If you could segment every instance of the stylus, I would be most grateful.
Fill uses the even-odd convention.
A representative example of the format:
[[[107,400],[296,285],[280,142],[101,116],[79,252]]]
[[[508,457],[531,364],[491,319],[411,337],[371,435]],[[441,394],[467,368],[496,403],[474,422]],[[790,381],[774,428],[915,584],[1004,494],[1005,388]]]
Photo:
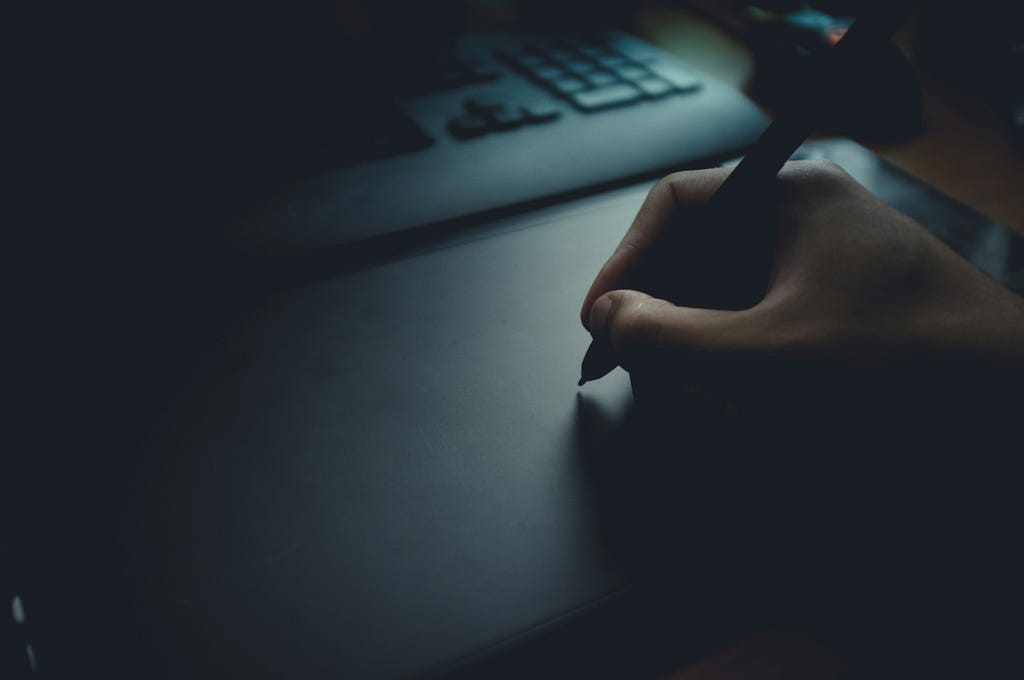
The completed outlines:
[[[781,168],[808,136],[822,109],[831,103],[828,91],[805,88],[806,96],[783,109],[717,190],[704,209],[704,224],[714,223],[716,235],[713,242],[716,247],[725,248],[730,243],[743,242],[742,252],[751,254],[754,259],[730,256],[728,262],[702,272],[701,287],[715,292],[714,303],[701,305],[723,309],[742,309],[754,306],[763,298],[767,281],[771,244],[769,235],[752,230],[741,232],[752,220],[734,219],[742,207],[756,202],[771,186]],[[869,11],[856,20],[836,46],[821,55],[820,59],[809,66],[811,81],[821,83],[840,80],[864,52],[886,42],[894,31],[907,19],[914,4],[913,0],[873,3]],[[582,362],[579,386],[604,376],[617,366],[615,355],[607,341],[595,339],[590,345]],[[762,277],[751,285],[751,268]],[[711,258],[719,254],[712,248],[707,250],[706,257]]]

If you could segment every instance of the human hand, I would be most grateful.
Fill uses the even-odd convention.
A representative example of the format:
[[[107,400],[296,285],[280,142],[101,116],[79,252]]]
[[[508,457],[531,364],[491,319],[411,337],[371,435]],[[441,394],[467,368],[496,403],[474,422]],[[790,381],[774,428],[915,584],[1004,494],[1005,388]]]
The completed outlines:
[[[734,384],[771,370],[839,368],[860,372],[934,363],[1024,369],[1024,299],[989,278],[909,218],[883,203],[833,164],[821,162],[789,162],[779,176],[776,210],[764,216],[763,228],[775,231],[775,242],[767,293],[761,302],[746,310],[730,311],[685,307],[627,288],[665,239],[669,227],[684,228],[695,210],[708,201],[729,172],[728,168],[683,172],[667,176],[653,188],[625,237],[598,275],[583,303],[580,318],[596,340],[606,343],[618,364],[634,375],[655,375],[678,384]]]

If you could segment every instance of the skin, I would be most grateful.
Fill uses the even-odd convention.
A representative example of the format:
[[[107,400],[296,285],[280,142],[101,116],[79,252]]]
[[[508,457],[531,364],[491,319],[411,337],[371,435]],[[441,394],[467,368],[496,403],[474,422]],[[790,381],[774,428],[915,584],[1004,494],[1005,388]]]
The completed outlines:
[[[878,200],[833,163],[788,163],[779,177],[777,211],[763,216],[776,238],[768,292],[760,303],[742,312],[687,308],[624,287],[661,243],[666,227],[685,227],[689,209],[707,202],[727,175],[727,168],[670,174],[653,188],[625,237],[599,273],[584,301],[580,319],[596,338],[609,342],[619,364],[630,372],[636,398],[654,406],[621,446],[641,462],[636,495],[642,501],[641,528],[653,517],[683,517],[682,544],[708,560],[708,582],[724,578],[721,592],[743,592],[744,603],[772,593],[786,593],[768,607],[799,616],[806,605],[812,621],[865,622],[856,644],[871,669],[875,653],[892,669],[890,650],[907,650],[907,629],[934,648],[933,631],[956,631],[954,649],[966,649],[964,621],[1002,621],[997,613],[1020,567],[1009,541],[1020,515],[1015,470],[1019,437],[1018,395],[1024,360],[1024,299],[990,279],[912,220]],[[978,583],[994,594],[977,597]],[[929,654],[909,653],[914,665]],[[970,652],[970,663],[991,653]],[[986,629],[983,646],[990,650],[991,633]]]
[[[778,177],[778,214],[765,216],[776,233],[772,271],[766,297],[749,310],[727,311],[682,307],[624,286],[642,264],[644,254],[657,247],[667,225],[686,222],[687,210],[708,201],[730,170],[723,168],[682,172],[665,177],[652,189],[625,237],[596,277],[582,305],[581,320],[594,337],[608,340],[619,365],[631,372],[635,386],[639,375],[650,372],[681,384],[711,384],[734,381],[737,375],[758,375],[756,368],[864,371],[875,372],[909,365],[964,364],[1013,373],[1024,368],[1024,299],[988,277],[909,218],[880,201],[833,163],[820,161],[789,162]]]

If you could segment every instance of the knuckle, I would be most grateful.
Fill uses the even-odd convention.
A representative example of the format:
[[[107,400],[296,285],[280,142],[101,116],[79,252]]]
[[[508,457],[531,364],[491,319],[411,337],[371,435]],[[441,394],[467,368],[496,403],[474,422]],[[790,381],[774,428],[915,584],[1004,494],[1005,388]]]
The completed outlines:
[[[732,167],[714,167],[694,170],[685,170],[672,173],[661,178],[652,191],[662,192],[665,197],[673,202],[678,209],[697,203],[702,203],[708,200],[721,184],[732,170]]]
[[[837,162],[831,159],[826,159],[822,158],[805,161],[808,165],[812,173],[819,176],[832,177],[846,177],[847,173]]]
[[[620,303],[619,307],[615,312],[612,325],[612,345],[618,348],[631,348],[645,345],[658,344],[661,325],[659,321],[657,301],[651,298],[633,299]]]
[[[657,181],[648,194],[649,198],[656,199],[666,199],[666,202],[676,202],[676,188],[685,182],[684,173],[673,173],[662,177]]]
[[[787,162],[779,176],[780,183],[787,189],[799,193],[817,193],[840,190],[848,186],[853,181],[849,174],[837,163],[830,159],[813,159]]]
[[[679,175],[682,173],[670,173],[672,174],[665,175],[660,178],[651,189],[651,193],[663,192],[671,189],[671,185],[676,181],[679,181]]]

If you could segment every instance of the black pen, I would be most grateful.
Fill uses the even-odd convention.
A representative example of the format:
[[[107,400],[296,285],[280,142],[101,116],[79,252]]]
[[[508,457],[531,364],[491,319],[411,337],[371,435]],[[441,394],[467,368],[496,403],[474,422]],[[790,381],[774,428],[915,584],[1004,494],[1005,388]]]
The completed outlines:
[[[737,255],[730,251],[730,261],[701,272],[701,288],[716,291],[713,301],[695,305],[723,309],[740,309],[752,307],[763,297],[767,283],[770,243],[766,234],[755,231],[741,232],[744,225],[750,225],[754,221],[736,219],[743,207],[757,202],[771,186],[781,168],[808,136],[831,94],[827,88],[819,89],[808,87],[803,101],[793,102],[783,109],[741,161],[731,172],[703,209],[704,221],[713,221],[716,227],[710,248],[700,249],[710,257],[718,256],[729,245],[741,240],[746,247]],[[828,83],[830,78],[840,83],[861,54],[887,42],[892,33],[906,20],[915,3],[911,0],[874,3],[871,9],[854,22],[840,41],[809,66],[807,75],[819,83]],[[584,357],[578,385],[603,377],[617,366],[614,354],[605,341],[593,340]],[[755,284],[750,283],[758,274],[762,275]]]

